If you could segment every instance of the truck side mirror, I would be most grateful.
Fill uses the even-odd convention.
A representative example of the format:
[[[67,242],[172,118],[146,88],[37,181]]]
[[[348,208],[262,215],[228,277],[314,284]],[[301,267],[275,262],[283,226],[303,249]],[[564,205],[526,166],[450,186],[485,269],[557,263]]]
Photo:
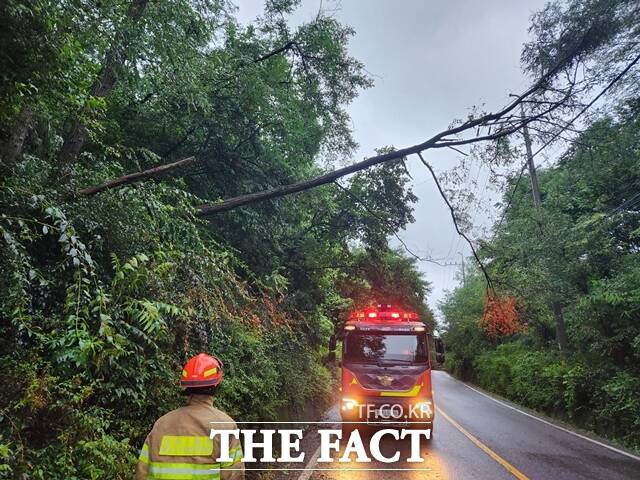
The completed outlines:
[[[328,350],[331,352],[335,352],[337,343],[337,339],[335,334],[334,334],[330,336],[329,341]]]
[[[436,357],[436,361],[441,364],[443,364],[445,360],[445,354],[444,341],[440,338],[435,338],[434,341],[435,345]]]

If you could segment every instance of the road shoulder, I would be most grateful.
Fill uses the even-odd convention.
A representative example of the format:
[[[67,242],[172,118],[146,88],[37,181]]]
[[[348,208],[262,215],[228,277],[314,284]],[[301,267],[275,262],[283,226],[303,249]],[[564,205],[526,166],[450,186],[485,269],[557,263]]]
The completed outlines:
[[[542,413],[518,404],[495,393],[486,390],[474,384],[460,380],[446,371],[440,370],[441,373],[462,384],[466,387],[506,407],[544,423],[555,428],[563,431],[638,461],[640,461],[640,451],[635,451],[618,443],[613,440],[603,438],[591,431],[586,430],[553,417],[548,416]]]

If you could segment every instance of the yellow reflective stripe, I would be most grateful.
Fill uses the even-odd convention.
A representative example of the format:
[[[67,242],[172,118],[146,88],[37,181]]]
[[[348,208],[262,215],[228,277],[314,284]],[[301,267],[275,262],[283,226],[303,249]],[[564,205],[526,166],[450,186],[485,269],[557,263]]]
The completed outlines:
[[[221,468],[230,468],[238,462],[242,460],[243,454],[241,446],[236,446],[238,447],[234,447],[229,450],[229,457],[232,458],[232,461],[228,462],[221,463]]]
[[[174,436],[166,435],[162,437],[159,453],[160,456],[210,456],[213,454],[214,444],[212,439],[206,436]]]
[[[204,373],[204,377],[207,377],[217,373],[219,368],[215,367],[205,371]]]
[[[148,444],[145,443],[142,448],[139,455],[138,460],[139,461],[143,463],[148,464],[149,462],[149,448]]]
[[[236,462],[241,460],[243,457],[243,452],[241,446],[238,446],[235,452],[233,457]]]
[[[218,480],[220,477],[220,469],[218,464],[172,463],[150,462],[149,471],[149,478],[155,479],[178,480]]]
[[[421,385],[415,385],[414,387],[408,390],[404,391],[382,391],[379,396],[388,397],[413,397],[417,396],[421,388]]]

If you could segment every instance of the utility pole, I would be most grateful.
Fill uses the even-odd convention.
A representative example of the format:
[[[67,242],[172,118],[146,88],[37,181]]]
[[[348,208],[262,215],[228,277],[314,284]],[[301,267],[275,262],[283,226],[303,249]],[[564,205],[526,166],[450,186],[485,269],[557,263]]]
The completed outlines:
[[[536,170],[534,162],[532,150],[531,145],[531,140],[529,134],[527,125],[525,124],[523,127],[523,133],[526,150],[528,168],[531,180],[532,191],[533,197],[533,201],[536,208],[539,208],[541,204],[541,199],[539,187]],[[524,109],[521,104],[522,115],[524,118]]]
[[[461,256],[462,273],[463,281],[463,287],[466,283],[465,265],[464,263],[464,255],[460,252],[457,253]]]
[[[568,338],[565,325],[562,304],[558,298],[554,298],[551,302],[551,309],[554,315],[556,331],[556,339],[561,354],[564,358],[568,349]],[[533,201],[535,208],[539,209],[541,205],[541,199],[537,175],[533,157],[529,133],[526,123],[523,127],[523,135],[526,149],[527,161],[531,181]],[[542,234],[542,226],[541,219],[538,217],[538,224]],[[521,110],[524,119],[524,108],[521,103]]]

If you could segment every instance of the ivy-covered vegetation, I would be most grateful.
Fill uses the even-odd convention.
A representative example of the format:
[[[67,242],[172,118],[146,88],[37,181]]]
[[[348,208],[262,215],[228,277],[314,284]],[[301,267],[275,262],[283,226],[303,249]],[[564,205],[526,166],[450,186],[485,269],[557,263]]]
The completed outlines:
[[[182,403],[176,384],[183,361],[202,350],[221,356],[227,372],[216,404],[241,420],[288,418],[321,408],[331,399],[334,378],[323,362],[324,346],[335,325],[353,302],[368,303],[386,295],[432,319],[424,301],[429,288],[410,259],[389,247],[387,236],[412,221],[412,195],[404,167],[396,162],[370,169],[336,185],[207,218],[198,215],[198,204],[280,185],[317,174],[355,151],[345,107],[370,81],[360,63],[346,53],[351,30],[324,15],[291,31],[283,17],[297,1],[267,1],[265,14],[255,25],[238,25],[231,5],[222,0],[112,1],[9,0],[1,3],[0,171],[0,469],[7,477],[41,479],[130,478],[138,449],[155,418]],[[82,190],[130,172],[142,171],[193,156],[196,160],[174,170],[90,195]]]

